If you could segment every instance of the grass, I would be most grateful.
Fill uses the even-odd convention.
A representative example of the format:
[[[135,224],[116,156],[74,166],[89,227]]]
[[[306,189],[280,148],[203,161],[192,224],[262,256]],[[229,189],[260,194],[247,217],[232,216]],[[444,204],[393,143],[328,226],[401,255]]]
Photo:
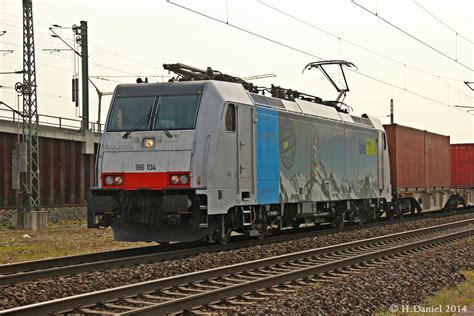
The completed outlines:
[[[378,312],[376,315],[381,316],[406,315],[416,316],[423,315],[434,315],[438,316],[447,315],[452,315],[456,312],[467,312],[467,310],[459,310],[458,308],[462,309],[471,305],[474,304],[474,271],[459,271],[464,276],[466,280],[455,287],[442,290],[435,295],[427,299],[421,304],[418,305],[425,308],[442,306],[441,307],[442,312],[430,313],[417,312],[403,313],[399,312],[393,313],[389,311]],[[473,315],[472,306],[470,311],[464,315]],[[455,309],[450,311],[446,309],[451,307]]]
[[[455,287],[450,289],[445,289],[441,291],[436,295],[426,300],[422,305],[426,307],[433,306],[441,306],[444,313],[437,313],[437,315],[452,315],[453,312],[460,312],[459,310],[455,310],[450,312],[446,312],[447,307],[451,306],[463,308],[464,306],[468,306],[474,303],[474,271],[461,271],[466,280]],[[474,311],[470,311],[471,313]],[[411,315],[415,315],[414,313]]]
[[[84,223],[75,221],[62,222],[62,223],[49,225],[47,230],[39,232],[16,230],[11,230],[4,227],[0,227],[0,264],[43,259],[96,252],[135,247],[154,244],[150,243],[135,243],[117,242],[113,240],[113,234],[111,229],[88,229]]]

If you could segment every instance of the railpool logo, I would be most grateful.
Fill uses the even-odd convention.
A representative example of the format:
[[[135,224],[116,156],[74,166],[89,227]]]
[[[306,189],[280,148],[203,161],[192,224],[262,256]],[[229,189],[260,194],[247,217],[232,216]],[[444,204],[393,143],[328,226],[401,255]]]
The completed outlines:
[[[296,140],[295,133],[293,125],[287,125],[281,127],[280,134],[280,152],[281,160],[283,164],[286,169],[291,169],[295,161],[296,151]]]
[[[359,153],[365,155],[369,156],[373,156],[377,154],[377,146],[376,139],[367,139],[359,141]]]
[[[132,145],[128,144],[122,144],[118,143],[120,144],[109,144],[105,145],[105,151],[130,151],[133,149]]]

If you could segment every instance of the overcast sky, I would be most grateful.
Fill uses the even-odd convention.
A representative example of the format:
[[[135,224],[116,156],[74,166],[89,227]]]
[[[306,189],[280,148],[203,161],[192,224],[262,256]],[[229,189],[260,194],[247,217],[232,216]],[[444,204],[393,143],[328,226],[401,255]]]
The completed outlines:
[[[57,31],[71,46],[73,37],[71,26],[83,20],[88,21],[90,44],[90,76],[102,92],[110,92],[120,82],[135,82],[136,76],[169,76],[160,66],[164,63],[180,62],[204,69],[209,66],[228,74],[242,76],[274,73],[277,77],[254,81],[259,87],[274,84],[319,96],[326,100],[334,99],[337,94],[318,71],[301,72],[307,63],[324,59],[344,59],[352,62],[358,67],[357,71],[346,73],[350,89],[346,101],[354,110],[353,115],[367,113],[378,117],[387,124],[390,99],[394,98],[396,123],[451,136],[452,143],[474,142],[474,117],[469,113],[453,108],[453,105],[474,106],[473,93],[462,81],[474,81],[473,19],[474,5],[472,0],[404,0],[400,1],[380,0],[288,1],[262,0],[208,0],[204,1],[178,0],[172,2],[225,22],[219,22],[164,1],[100,0],[77,0],[59,1],[33,0],[39,113],[74,118],[78,114],[70,98],[71,92],[70,82],[75,70],[73,53],[69,51],[51,52],[44,49],[68,48],[62,42],[50,36],[49,27],[54,23],[68,28]],[[0,72],[22,70],[22,1],[0,0],[0,33],[7,31],[0,39]],[[18,75],[0,75],[0,100],[16,107],[16,94],[11,87],[23,78]],[[90,85],[91,121],[97,121],[97,96],[94,87]],[[111,98],[104,97],[103,121]],[[167,77],[149,77],[150,81],[161,81]],[[363,9],[378,13],[378,17]],[[395,26],[407,32],[402,34]]]

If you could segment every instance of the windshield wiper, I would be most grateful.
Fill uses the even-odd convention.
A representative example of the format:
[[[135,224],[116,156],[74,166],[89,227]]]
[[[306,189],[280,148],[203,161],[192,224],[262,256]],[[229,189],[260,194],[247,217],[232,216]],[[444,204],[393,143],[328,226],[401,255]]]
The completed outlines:
[[[137,130],[145,123],[149,120],[149,114],[144,115],[146,116],[145,120],[143,121],[138,125],[127,130],[125,133],[122,137],[125,139],[127,139],[129,135],[133,132]]]
[[[160,127],[164,132],[165,134],[168,138],[172,138],[172,134],[169,131],[165,126],[161,120],[157,115],[156,117],[156,121],[160,126]]]

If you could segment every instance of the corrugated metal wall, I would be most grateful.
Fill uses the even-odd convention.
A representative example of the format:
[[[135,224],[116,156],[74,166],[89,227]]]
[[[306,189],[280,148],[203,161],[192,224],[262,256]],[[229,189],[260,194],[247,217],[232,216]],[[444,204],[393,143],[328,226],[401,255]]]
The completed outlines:
[[[40,170],[41,206],[70,205],[84,205],[90,188],[94,183],[95,155],[88,155],[82,154],[82,143],[78,141],[48,138],[40,138]],[[6,133],[0,133],[0,164],[2,167],[2,172],[0,182],[0,207],[15,207],[19,205],[20,201],[19,190],[12,190],[12,151],[17,147],[17,135]]]
[[[451,165],[452,183],[453,187],[466,188],[474,188],[474,144],[452,144],[451,147]]]
[[[449,136],[445,136],[425,131],[394,124],[392,125],[384,125],[387,137],[390,161],[392,189],[399,191],[422,189],[445,188],[451,186],[451,175],[450,140]]]
[[[404,188],[420,188],[425,186],[425,170],[424,147],[424,137],[423,133],[415,129],[401,127],[398,125],[384,125],[387,136],[388,147],[390,160],[391,183],[393,189]]]
[[[432,133],[430,132],[425,132],[425,155],[426,177],[426,188],[443,187],[451,187],[451,170],[450,141],[450,137]]]

